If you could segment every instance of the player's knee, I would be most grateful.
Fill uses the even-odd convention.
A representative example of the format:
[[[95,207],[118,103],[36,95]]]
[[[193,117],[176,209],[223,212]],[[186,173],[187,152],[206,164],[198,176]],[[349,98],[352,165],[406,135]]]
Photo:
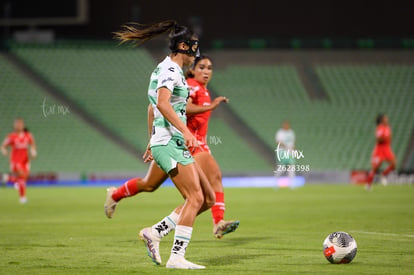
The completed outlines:
[[[208,194],[207,194],[205,198],[205,203],[208,208],[210,208],[215,204],[216,200],[215,194],[216,193],[212,192]]]
[[[201,190],[197,190],[199,191],[194,192],[187,197],[187,203],[191,204],[194,207],[200,209],[204,202],[204,198]]]
[[[220,186],[222,183],[222,174],[220,170],[216,171],[213,171],[215,172],[211,174],[210,179],[212,185],[215,186],[219,184]]]

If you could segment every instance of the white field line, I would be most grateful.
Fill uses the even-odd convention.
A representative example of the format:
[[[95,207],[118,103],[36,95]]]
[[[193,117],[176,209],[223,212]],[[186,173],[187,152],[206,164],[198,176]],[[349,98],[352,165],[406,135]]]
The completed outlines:
[[[366,231],[360,231],[354,230],[349,232],[358,233],[374,235],[384,236],[401,237],[405,237],[414,238],[414,235],[410,234],[405,234],[387,233],[374,232]]]

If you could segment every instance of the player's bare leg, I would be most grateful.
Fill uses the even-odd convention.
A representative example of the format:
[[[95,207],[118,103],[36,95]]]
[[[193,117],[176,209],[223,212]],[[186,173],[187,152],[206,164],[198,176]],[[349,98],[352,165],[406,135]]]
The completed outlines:
[[[396,162],[395,159],[393,159],[389,161],[389,166],[382,172],[381,177],[381,183],[384,187],[385,186],[388,184],[387,178],[388,174],[394,170],[396,166]]]
[[[215,193],[216,199],[215,203],[211,209],[213,220],[213,233],[216,238],[222,238],[224,235],[235,231],[239,225],[239,220],[230,220],[228,221],[224,220],[225,205],[224,198],[224,191],[222,181],[222,175],[219,167],[216,161],[213,157],[209,152],[199,152],[194,157],[196,161],[199,165],[208,179]]]
[[[27,203],[26,190],[26,183],[29,175],[29,171],[24,169],[25,168],[19,167],[16,172],[16,176],[12,178],[15,180],[15,187],[18,191],[19,195],[19,201],[21,204],[25,204]]]
[[[181,194],[185,198],[185,202],[180,214],[179,220],[175,229],[175,233],[173,245],[170,256],[166,266],[167,268],[188,269],[202,269],[206,267],[194,264],[188,261],[184,258],[187,247],[191,239],[194,221],[204,202],[204,197],[197,170],[194,164],[182,165],[179,163],[176,168],[171,171],[170,175],[172,180]]]
[[[145,228],[141,230],[139,234],[140,238],[144,243],[146,247],[149,256],[152,260],[157,265],[161,264],[161,258],[159,252],[159,245],[162,238],[168,235],[171,231],[175,230],[179,217],[184,206],[184,204],[179,206],[172,212],[157,223],[150,227]],[[197,163],[194,163],[196,168],[199,176],[201,187],[203,193],[204,199],[203,204],[199,211],[198,210],[198,215],[207,210],[213,205],[215,201],[215,197],[213,189],[208,181],[206,176],[201,169]]]
[[[108,218],[112,217],[115,211],[117,205],[121,199],[135,195],[141,192],[154,192],[168,177],[168,175],[152,161],[146,176],[143,179],[137,178],[130,179],[118,188],[113,187],[107,188],[108,192],[107,199],[105,203],[105,212]],[[173,212],[151,227],[142,229],[139,233],[139,237],[144,243],[148,252],[148,254],[154,263],[161,264],[161,258],[159,252],[159,244],[162,238],[167,235],[170,231],[174,230],[178,221],[179,215],[184,205],[180,205]],[[211,188],[205,175],[203,175],[202,170],[196,165],[200,178],[200,180],[205,198],[203,205],[199,212],[200,213],[211,207],[214,202],[214,193]]]
[[[380,166],[381,166],[382,162],[383,161],[379,160],[374,159],[372,162],[372,167],[370,172],[369,173],[366,185],[365,184],[365,188],[367,191],[371,191],[372,189],[372,185],[374,178],[377,173]]]
[[[139,178],[134,178],[127,181],[121,186],[119,188],[113,187],[109,187],[107,190],[107,197],[104,205],[105,213],[108,218],[112,218],[113,215],[120,200],[124,198],[134,196],[141,192],[152,192],[159,188],[159,187],[169,176],[160,168],[156,165],[155,161],[152,161],[146,175],[143,179]]]

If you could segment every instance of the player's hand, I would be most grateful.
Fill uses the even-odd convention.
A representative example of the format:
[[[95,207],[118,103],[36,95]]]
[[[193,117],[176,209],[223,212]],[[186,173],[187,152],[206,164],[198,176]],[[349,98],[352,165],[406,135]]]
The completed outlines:
[[[143,156],[144,163],[145,163],[149,162],[153,160],[153,157],[151,151],[150,144],[148,144],[145,152]]]
[[[197,139],[196,139],[190,131],[186,131],[183,135],[185,142],[185,146],[186,144],[187,148],[193,147],[195,148],[199,146]]]
[[[229,99],[228,98],[223,96],[218,96],[220,97],[215,98],[212,103],[211,105],[212,109],[215,109],[220,103],[225,102],[223,103],[228,103],[229,101]]]
[[[2,155],[6,157],[8,156],[8,152],[7,149],[6,149],[2,147],[1,150]]]
[[[31,155],[31,156],[33,159],[37,157],[37,151],[34,149],[32,147],[30,151]]]

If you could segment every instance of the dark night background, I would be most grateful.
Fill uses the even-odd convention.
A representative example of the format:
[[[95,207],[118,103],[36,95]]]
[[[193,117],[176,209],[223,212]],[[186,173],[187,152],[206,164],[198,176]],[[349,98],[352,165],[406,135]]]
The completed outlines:
[[[411,38],[414,34],[412,9],[408,8],[408,2],[382,1],[329,1],[325,0],[305,1],[249,1],[245,3],[233,1],[153,1],[125,0],[121,1],[105,0],[89,0],[89,22],[81,25],[65,26],[36,26],[41,29],[54,29],[57,38],[104,39],[110,39],[112,32],[117,30],[122,23],[133,21],[144,23],[149,23],[167,19],[175,19],[184,24],[199,24],[203,29],[202,35],[204,43],[210,43],[216,39],[258,39],[321,38],[344,39],[370,38],[375,39],[392,39]],[[76,12],[76,0],[55,1],[49,0],[34,1],[22,0],[0,0],[0,15],[5,18],[5,3],[9,2],[11,7],[9,15],[11,18],[26,17],[40,17],[73,16]],[[11,27],[11,33],[15,30],[24,29],[28,26]]]

